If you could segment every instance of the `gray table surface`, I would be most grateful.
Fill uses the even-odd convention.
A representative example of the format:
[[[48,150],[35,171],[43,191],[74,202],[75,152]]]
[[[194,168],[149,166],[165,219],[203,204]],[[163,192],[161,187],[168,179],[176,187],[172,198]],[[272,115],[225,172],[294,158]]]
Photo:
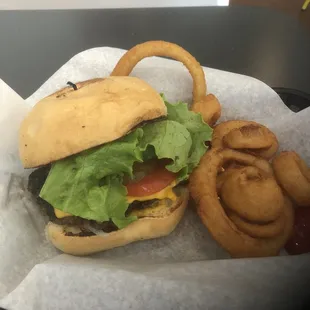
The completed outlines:
[[[187,49],[199,60],[202,65],[252,76],[264,81],[272,87],[282,87],[295,89],[310,93],[310,34],[298,24],[297,20],[278,12],[263,8],[236,6],[232,7],[170,8],[140,9],[82,10],[26,11],[0,11],[0,77],[24,97],[29,96],[64,63],[77,53],[86,49],[99,46],[107,46],[129,48],[142,41],[158,39],[175,42]]]

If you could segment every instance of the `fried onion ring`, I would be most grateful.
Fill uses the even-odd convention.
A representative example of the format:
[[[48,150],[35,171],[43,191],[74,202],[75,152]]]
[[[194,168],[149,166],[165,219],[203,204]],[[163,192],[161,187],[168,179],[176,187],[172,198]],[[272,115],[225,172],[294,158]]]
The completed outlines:
[[[199,101],[194,101],[192,105],[191,110],[202,115],[204,121],[210,125],[214,125],[220,117],[221,115],[221,107],[219,102],[217,98],[212,94],[208,94]]]
[[[248,166],[234,171],[229,177],[227,177],[221,188],[220,196],[227,207],[235,212],[241,217],[251,221],[268,222],[276,220],[280,216],[284,202],[283,194],[281,190],[273,176],[265,173],[257,167]]]
[[[221,149],[215,148],[207,152],[202,158],[199,165],[193,172],[190,177],[189,187],[192,195],[197,205],[198,214],[202,221],[216,241],[234,257],[260,257],[277,255],[288,239],[292,231],[294,219],[294,213],[292,205],[287,199],[282,207],[282,215],[285,219],[283,230],[276,236],[269,238],[254,238],[240,230],[236,225],[227,215],[222,205],[217,193],[217,176],[219,169],[225,165],[225,162],[233,161],[246,166],[252,166],[258,168],[263,160],[252,155],[243,153],[229,149]],[[261,196],[265,195],[265,192],[261,192]]]
[[[285,152],[281,152],[278,156],[273,159],[272,165],[274,169],[275,175],[279,183],[282,187],[296,204],[301,207],[310,207],[310,169],[307,165],[297,153],[292,151]]]
[[[220,195],[222,187],[227,178],[228,178],[244,166],[235,167],[234,164],[232,167],[230,164],[229,168],[226,169],[222,172],[217,175],[216,184],[217,191],[218,195]]]
[[[276,220],[268,223],[262,223],[264,224],[259,223],[251,222],[241,217],[232,211],[228,210],[226,212],[231,221],[243,232],[248,235],[254,238],[269,238],[274,237],[282,233],[285,223],[285,216],[283,212],[280,215]],[[287,197],[284,203],[290,203]]]
[[[212,148],[222,148],[226,147],[232,149],[240,150],[241,151],[259,156],[264,158],[269,159],[274,156],[278,149],[278,141],[275,135],[266,127],[258,123],[252,121],[237,120],[233,121],[229,121],[223,122],[218,125],[214,128],[212,139]]]
[[[125,53],[118,62],[111,74],[111,76],[126,76],[130,74],[138,62],[147,57],[156,56],[170,57],[183,63],[190,73],[193,79],[193,99],[192,110],[201,113],[204,121],[210,125],[212,125],[217,121],[221,114],[221,107],[218,101],[214,95],[206,95],[207,89],[205,77],[203,70],[199,63],[191,54],[181,47],[173,43],[162,41],[149,41],[144,43],[136,45]]]
[[[283,229],[285,222],[285,218],[283,212],[274,221],[266,222],[262,222],[261,218],[259,218],[259,222],[254,222],[249,219],[249,217],[243,217],[239,215],[235,212],[230,209],[225,204],[225,210],[227,214],[231,221],[233,221],[238,228],[245,233],[255,238],[268,238],[273,237],[281,233]],[[227,179],[234,175],[240,175],[241,169],[245,169],[250,170],[250,175],[252,169],[255,176],[256,172],[258,175],[262,174],[269,178],[272,176],[272,171],[270,170],[270,166],[268,162],[264,162],[267,164],[263,166],[260,163],[260,170],[256,167],[245,167],[233,165],[217,176],[217,192],[220,197],[222,195],[221,191],[223,186]],[[262,210],[266,210],[266,205],[260,201],[262,206],[264,206]],[[249,205],[252,209],[254,207]],[[257,203],[258,199],[254,202]],[[274,208],[273,204],[271,207]],[[246,189],[247,191],[250,189]],[[279,198],[282,199],[282,197]]]

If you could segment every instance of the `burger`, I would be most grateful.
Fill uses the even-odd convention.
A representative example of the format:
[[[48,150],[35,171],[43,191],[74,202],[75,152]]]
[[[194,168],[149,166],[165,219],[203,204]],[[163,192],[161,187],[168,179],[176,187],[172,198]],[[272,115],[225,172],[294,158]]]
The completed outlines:
[[[46,235],[55,247],[66,253],[74,255],[86,255],[121,246],[140,240],[165,236],[172,232],[183,216],[188,200],[187,179],[207,149],[206,142],[211,140],[212,130],[202,119],[201,115],[190,111],[185,103],[180,102],[173,104],[168,103],[165,98],[144,81],[138,78],[118,76],[84,81],[64,88],[38,102],[24,119],[20,127],[19,140],[20,158],[25,168],[34,168],[29,177],[28,188],[49,216],[49,221],[46,227]]]

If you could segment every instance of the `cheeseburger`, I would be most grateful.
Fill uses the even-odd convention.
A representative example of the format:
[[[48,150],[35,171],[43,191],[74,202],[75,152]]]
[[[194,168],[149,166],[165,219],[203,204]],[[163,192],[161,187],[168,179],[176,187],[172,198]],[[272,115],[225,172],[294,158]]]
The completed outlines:
[[[172,232],[181,219],[187,204],[189,194],[186,185],[189,175],[197,165],[207,148],[205,142],[211,139],[212,130],[202,119],[201,115],[190,111],[185,103],[170,104],[147,83],[137,78],[120,76],[91,80],[71,85],[39,101],[21,123],[19,146],[21,160],[25,168],[38,168],[29,175],[28,189],[48,213],[50,220],[46,228],[47,238],[61,251],[75,255],[85,255],[125,245],[138,240],[155,238],[167,235]]]

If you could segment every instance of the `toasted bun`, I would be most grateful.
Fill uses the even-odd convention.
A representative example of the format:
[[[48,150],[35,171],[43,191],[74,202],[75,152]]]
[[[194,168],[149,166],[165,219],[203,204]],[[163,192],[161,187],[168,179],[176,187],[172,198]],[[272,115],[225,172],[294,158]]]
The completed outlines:
[[[141,122],[167,115],[166,107],[161,97],[149,84],[135,77],[109,77],[104,79],[95,79],[76,84],[77,90],[67,87],[43,99],[37,103],[24,120],[20,129],[19,149],[21,161],[26,168],[41,166],[77,153],[82,151],[120,138]]]
[[[189,194],[187,188],[184,188],[181,194],[173,206],[170,207],[172,211],[170,214],[163,217],[141,218],[122,229],[105,235],[99,235],[87,237],[71,236],[66,236],[64,233],[63,227],[50,222],[47,226],[46,231],[48,238],[53,244],[57,248],[65,253],[76,255],[86,255],[126,245],[139,240],[151,239],[168,235],[172,232],[180,221],[183,215],[188,202]]]

